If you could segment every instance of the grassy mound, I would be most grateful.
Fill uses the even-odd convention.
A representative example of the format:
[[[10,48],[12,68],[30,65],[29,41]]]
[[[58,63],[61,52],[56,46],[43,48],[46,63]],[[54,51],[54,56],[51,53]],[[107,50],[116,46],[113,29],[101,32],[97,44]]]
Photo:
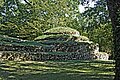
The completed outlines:
[[[48,30],[44,32],[44,35],[39,36],[33,40],[38,41],[48,40],[51,41],[49,40],[60,41],[75,41],[79,42],[84,41],[89,41],[89,39],[88,38],[84,36],[80,36],[78,31],[74,29],[67,27],[55,27],[57,28],[53,28]]]
[[[45,35],[39,36],[36,38],[35,37],[35,41],[46,40],[55,40],[60,41],[58,40],[63,41],[75,40],[77,37],[70,35],[58,34],[55,35],[53,34],[49,35]]]
[[[79,32],[77,30],[67,27],[55,27],[57,28],[53,28],[48,30],[43,33],[46,34],[71,34],[72,35],[79,36]]]
[[[51,41],[49,40],[60,41],[74,41],[78,42],[85,41],[89,41],[89,39],[87,37],[83,36],[78,36],[78,37],[67,34],[68,35],[62,34],[58,34],[54,35],[56,34],[53,34],[49,35],[45,35],[39,36],[33,40],[38,41],[48,40]]]

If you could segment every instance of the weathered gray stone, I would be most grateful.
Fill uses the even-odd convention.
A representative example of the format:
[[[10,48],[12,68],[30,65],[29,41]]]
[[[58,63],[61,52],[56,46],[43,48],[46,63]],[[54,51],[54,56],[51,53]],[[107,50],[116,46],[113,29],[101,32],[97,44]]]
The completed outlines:
[[[33,52],[29,53],[31,52],[27,53],[29,52],[22,52],[8,51],[3,51],[1,57],[0,58],[6,60],[15,60],[22,61],[29,60],[38,61],[53,60],[88,60],[97,59],[104,60],[108,60],[108,54],[106,53],[98,53],[94,54],[86,53],[76,53],[62,54],[50,54],[46,52],[36,52],[38,53]]]

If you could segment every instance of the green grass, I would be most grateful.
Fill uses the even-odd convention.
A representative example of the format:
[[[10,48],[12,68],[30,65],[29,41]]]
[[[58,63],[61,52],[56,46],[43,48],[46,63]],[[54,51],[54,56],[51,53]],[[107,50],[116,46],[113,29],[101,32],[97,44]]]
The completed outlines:
[[[52,28],[44,32],[45,33],[60,33],[71,34],[71,31],[73,35],[74,34],[78,33],[79,36],[79,32],[76,30],[69,27],[54,27],[56,28]]]
[[[74,37],[71,35],[58,34],[53,35],[53,34],[50,35],[45,35],[39,36],[36,38],[34,39],[37,41],[41,40],[45,40],[45,39],[47,40],[51,40],[52,38],[52,40],[61,38],[62,39],[63,37],[64,40],[68,40]]]
[[[16,38],[10,37],[4,35],[0,35],[0,45],[8,45],[21,46],[46,46],[44,47],[48,46],[40,43],[41,42],[34,41],[24,40]]]
[[[85,41],[90,42],[88,38],[84,36],[77,36],[77,37],[72,35],[66,34],[52,34],[48,35],[43,35],[39,36],[33,40],[37,41],[50,40],[48,41],[52,40],[57,41],[55,40],[60,41],[71,41],[69,40],[79,42]]]
[[[113,61],[95,61],[97,60],[91,61],[84,61],[77,60],[73,61],[46,61],[42,62],[34,61],[20,61],[22,62],[16,61],[1,61],[0,64],[0,80],[113,80],[114,76],[114,71],[113,73],[114,66]]]

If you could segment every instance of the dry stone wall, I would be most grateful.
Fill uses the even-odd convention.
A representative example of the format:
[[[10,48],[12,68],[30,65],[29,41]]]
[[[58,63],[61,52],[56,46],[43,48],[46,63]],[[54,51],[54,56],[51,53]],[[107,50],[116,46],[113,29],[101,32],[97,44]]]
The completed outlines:
[[[106,60],[108,59],[108,55],[106,54],[101,54],[95,53],[96,47],[96,45],[92,43],[82,42],[81,43],[75,42],[71,42],[55,43],[51,43],[47,42],[44,44],[50,45],[45,47],[43,46],[24,46],[2,45],[0,47],[0,59],[7,60],[32,60],[36,61],[35,60],[39,61],[50,60],[84,60],[101,59]],[[57,53],[58,52],[60,53]]]
[[[44,60],[42,61],[47,60],[84,60],[99,59],[108,60],[108,55],[107,53],[101,54],[103,53],[99,53],[99,46],[95,44],[92,42],[90,42],[88,38],[84,36],[81,36],[77,30],[72,29],[68,27],[58,27],[46,31],[45,33],[44,31],[44,35],[39,36],[36,38],[35,39],[36,41],[21,40],[16,38],[12,38],[7,36],[0,35],[0,59],[5,60]]]
[[[4,51],[0,52],[0,59],[5,60],[12,60],[23,61],[28,60],[39,61],[54,60],[91,60],[96,59],[94,57],[95,55],[94,54],[84,53],[80,54],[82,53],[77,53],[63,54],[50,54],[46,52],[33,53],[35,52],[32,53],[28,52],[30,53],[26,52],[22,52],[8,51]]]

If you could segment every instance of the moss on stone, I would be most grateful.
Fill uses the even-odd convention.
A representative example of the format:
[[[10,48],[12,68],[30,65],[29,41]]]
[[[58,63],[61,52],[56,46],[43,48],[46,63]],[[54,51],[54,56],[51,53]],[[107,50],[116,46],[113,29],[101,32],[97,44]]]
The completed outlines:
[[[57,28],[53,28],[48,30],[44,32],[44,35],[39,36],[36,38],[34,39],[37,41],[50,40],[48,41],[52,40],[57,41],[55,40],[60,41],[74,41],[78,42],[89,41],[89,40],[86,36],[82,36],[78,34],[80,33],[76,30],[68,27],[55,27]]]
[[[84,41],[90,41],[88,40],[90,39],[85,36],[80,36],[79,37],[78,36],[76,40],[77,42]]]
[[[55,27],[57,28],[53,28],[48,30],[43,33],[46,34],[70,34],[75,36],[79,36],[80,35],[78,31],[69,27]]]
[[[62,41],[66,41],[73,40],[74,41],[78,38],[76,37],[71,35],[65,34],[67,35],[63,34],[58,34],[54,35],[53,34],[49,35],[45,35],[39,36],[36,38],[35,37],[35,41],[48,40],[53,40]]]

